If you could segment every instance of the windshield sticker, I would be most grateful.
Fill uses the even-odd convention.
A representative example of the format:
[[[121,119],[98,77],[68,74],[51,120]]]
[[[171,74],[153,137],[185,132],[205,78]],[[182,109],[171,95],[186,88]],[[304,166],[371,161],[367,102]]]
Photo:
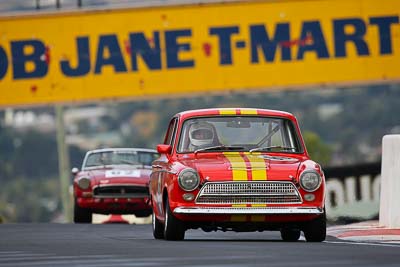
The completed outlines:
[[[121,177],[140,177],[140,170],[108,170],[105,172],[105,176],[106,178]]]

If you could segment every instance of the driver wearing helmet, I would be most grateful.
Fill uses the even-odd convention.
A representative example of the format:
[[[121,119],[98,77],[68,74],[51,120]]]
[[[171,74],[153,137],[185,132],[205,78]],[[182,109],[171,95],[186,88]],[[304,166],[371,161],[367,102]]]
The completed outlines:
[[[194,150],[200,148],[208,147],[213,145],[215,138],[214,129],[212,125],[206,122],[201,122],[193,124],[190,127],[189,133],[189,137],[190,143],[189,148],[190,150]]]
[[[101,165],[109,165],[113,164],[113,154],[110,152],[104,152],[102,153],[101,154],[101,155],[99,159]]]

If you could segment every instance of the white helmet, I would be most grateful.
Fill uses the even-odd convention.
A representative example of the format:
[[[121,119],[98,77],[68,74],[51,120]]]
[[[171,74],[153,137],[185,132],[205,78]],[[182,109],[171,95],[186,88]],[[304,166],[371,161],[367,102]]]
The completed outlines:
[[[192,145],[197,146],[202,146],[212,144],[214,139],[214,133],[213,128],[209,123],[205,122],[201,122],[193,124],[190,127],[189,134],[189,138]]]

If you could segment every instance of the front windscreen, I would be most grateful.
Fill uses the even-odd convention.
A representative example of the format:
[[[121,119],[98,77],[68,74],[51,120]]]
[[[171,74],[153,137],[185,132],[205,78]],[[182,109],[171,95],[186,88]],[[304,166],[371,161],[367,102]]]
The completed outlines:
[[[157,158],[158,154],[154,152],[129,151],[109,150],[111,151],[102,151],[96,152],[89,154],[86,160],[84,168],[101,166],[114,165],[138,165],[151,166],[153,160]]]
[[[258,151],[296,153],[303,152],[298,137],[292,122],[288,119],[272,117],[231,116],[219,116],[221,117],[197,118],[189,119],[184,122],[181,132],[178,147],[178,153],[218,151],[249,151],[253,152]]]

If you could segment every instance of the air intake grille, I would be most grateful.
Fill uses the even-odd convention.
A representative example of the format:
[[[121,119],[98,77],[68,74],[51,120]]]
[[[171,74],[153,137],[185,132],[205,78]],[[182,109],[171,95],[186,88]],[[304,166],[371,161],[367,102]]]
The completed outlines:
[[[142,186],[120,185],[111,185],[109,186],[101,186],[94,188],[94,197],[103,198],[132,198],[145,197],[149,195],[148,187]]]
[[[218,182],[210,182],[205,184],[199,193],[195,203],[208,204],[282,204],[301,203],[302,201],[298,191],[292,182],[226,182],[222,183]]]

